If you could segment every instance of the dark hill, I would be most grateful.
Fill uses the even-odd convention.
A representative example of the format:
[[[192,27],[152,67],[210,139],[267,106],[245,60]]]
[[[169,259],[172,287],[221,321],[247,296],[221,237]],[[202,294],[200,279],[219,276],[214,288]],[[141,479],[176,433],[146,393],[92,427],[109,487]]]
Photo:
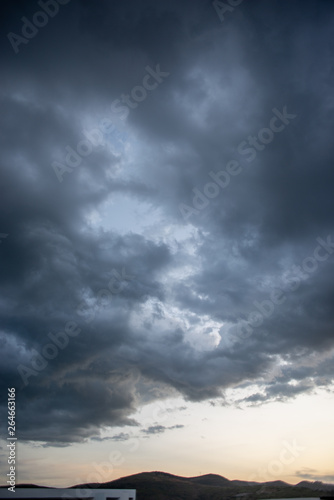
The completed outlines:
[[[230,481],[221,476],[213,474],[188,478],[156,471],[154,472],[147,472],[126,477],[121,478],[107,483],[103,483],[100,487],[107,488],[133,488],[137,490],[137,500],[210,500],[220,500],[234,495],[238,492],[238,488],[230,484]]]
[[[303,487],[293,486],[279,480],[262,483],[258,483],[243,481],[231,481],[222,476],[214,474],[192,477],[183,477],[157,471],[152,472],[146,472],[120,478],[100,485],[101,488],[125,488],[137,490],[137,500],[241,500],[252,500],[274,498],[285,498],[308,497],[320,496],[315,491],[303,485]],[[239,499],[237,495],[242,495]]]
[[[222,476],[215,474],[209,474],[193,477],[184,477],[158,471],[140,473],[110,481],[102,484],[96,483],[77,485],[83,488],[114,488],[137,489],[137,500],[251,500],[308,497],[318,497],[323,496],[324,487],[327,494],[334,496],[334,487],[323,483],[303,481],[294,487],[280,480],[259,483],[235,480],[231,481]],[[33,485],[23,485],[27,487],[36,487]]]
[[[277,481],[270,481],[263,484],[267,487],[275,487],[279,488],[284,487],[288,487],[292,486],[287,483],[280,480],[275,480]]]
[[[205,475],[187,478],[182,478],[196,484],[214,486],[224,486],[231,485],[231,481],[230,481],[224,477],[216,474],[207,474]]]
[[[308,482],[310,481],[303,481],[299,483],[295,486],[302,487],[307,487],[314,490],[321,491],[330,491],[334,490],[334,485],[330,484],[326,484],[320,481]]]

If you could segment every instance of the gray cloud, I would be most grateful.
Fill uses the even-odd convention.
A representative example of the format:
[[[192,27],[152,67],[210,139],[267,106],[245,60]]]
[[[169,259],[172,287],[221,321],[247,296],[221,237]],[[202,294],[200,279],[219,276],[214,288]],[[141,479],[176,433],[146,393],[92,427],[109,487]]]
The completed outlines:
[[[304,467],[304,468],[295,472],[295,475],[309,481],[313,481],[329,483],[332,487],[334,483],[334,474],[323,475],[319,474],[319,471],[306,467]]]
[[[175,429],[179,429],[184,427],[184,425],[178,424],[171,426],[165,426],[158,424],[157,425],[153,425],[148,427],[147,429],[143,429],[142,432],[146,434],[158,434],[163,433],[167,430]]]
[[[91,440],[94,441],[102,442],[103,441],[110,441],[108,440],[115,441],[125,441],[129,439],[130,437],[131,436],[127,433],[122,432],[110,437],[92,437]]]
[[[57,15],[15,54],[6,33],[21,33],[23,16],[32,19],[37,7],[26,2],[5,6],[2,19],[4,81],[0,97],[2,123],[0,165],[4,189],[0,201],[0,232],[9,235],[0,245],[1,279],[1,393],[3,399],[8,387],[16,387],[19,439],[49,444],[79,442],[99,436],[102,428],[109,426],[138,425],[133,416],[141,404],[169,396],[182,395],[186,401],[221,400],[228,387],[250,388],[244,402],[255,405],[275,400],[284,401],[320,387],[330,390],[333,379],[333,253],[291,291],[248,336],[238,336],[257,304],[267,300],[274,289],[285,289],[292,266],[299,266],[316,251],[317,239],[333,235],[333,159],[332,38],[334,11],[329,2],[244,2],[221,23],[210,1],[158,2],[152,1],[100,2],[96,8],[83,0],[62,6]],[[120,135],[104,134],[105,146],[98,145],[59,183],[51,162],[65,162],[68,146],[75,150],[84,138],[83,130],[97,129],[104,118],[112,121]],[[179,209],[180,204],[192,206],[195,188],[203,194],[212,172],[221,172],[230,160],[238,160],[242,171],[201,210],[185,221]],[[24,385],[17,366],[30,366],[33,353],[41,354],[51,336],[63,331],[67,322],[74,322],[81,331]],[[285,106],[295,117],[250,163],[237,147],[269,125],[275,107],[282,112]],[[124,116],[110,106],[142,84],[147,70],[158,66],[170,75]],[[132,276],[118,293],[104,295],[115,271],[123,271]]]

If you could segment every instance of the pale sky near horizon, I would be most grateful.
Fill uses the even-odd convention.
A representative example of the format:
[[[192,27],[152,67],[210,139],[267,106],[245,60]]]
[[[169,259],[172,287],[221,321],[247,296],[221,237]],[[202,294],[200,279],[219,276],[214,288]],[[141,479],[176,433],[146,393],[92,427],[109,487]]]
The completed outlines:
[[[158,470],[186,477],[190,477],[210,473],[219,474],[231,480],[238,479],[262,482],[280,479],[294,485],[305,479],[314,480],[333,481],[331,465],[333,459],[334,437],[330,431],[334,409],[333,397],[321,391],[316,397],[300,396],[291,403],[271,403],[266,406],[250,408],[224,408],[206,403],[185,403],[178,397],[145,406],[137,416],[139,422],[146,429],[152,428],[152,437],[129,426],[105,430],[104,435],[105,440],[73,445],[69,448],[55,448],[32,447],[27,444],[19,446],[19,476],[21,482],[33,482],[43,486],[64,487],[95,481],[103,482],[140,472]],[[168,427],[164,432],[158,426]],[[105,438],[118,436],[117,440]]]
[[[159,470],[186,477],[214,473],[230,478],[263,482],[279,479],[294,484],[305,479],[334,483],[334,436],[332,429],[334,378],[334,215],[333,124],[334,4],[325,0],[246,0],[230,4],[208,0],[126,0],[119,2],[77,0],[40,2],[17,0],[2,6],[2,61],[0,160],[3,191],[0,201],[0,304],[1,388],[0,483],[5,485],[7,470],[7,387],[16,388],[16,482],[64,487],[86,482],[103,482],[143,471]]]

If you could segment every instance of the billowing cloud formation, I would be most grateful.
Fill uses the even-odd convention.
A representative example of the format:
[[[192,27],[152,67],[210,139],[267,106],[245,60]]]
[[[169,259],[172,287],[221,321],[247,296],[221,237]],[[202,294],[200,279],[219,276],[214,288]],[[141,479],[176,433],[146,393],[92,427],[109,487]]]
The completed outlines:
[[[246,405],[289,399],[322,387],[330,390],[333,379],[334,270],[333,125],[333,6],[328,2],[242,2],[221,19],[210,1],[138,1],[89,3],[84,0],[61,5],[57,14],[33,36],[13,48],[13,37],[7,38],[1,61],[6,71],[1,93],[1,168],[4,189],[1,197],[0,232],[9,236],[1,239],[1,395],[6,395],[7,387],[16,387],[19,439],[65,444],[95,437],[107,426],[138,425],[132,415],[143,403],[178,394],[191,401],[221,398],[229,388],[244,388]],[[3,39],[11,32],[24,36],[23,16],[31,21],[40,7],[22,2],[9,6],[3,18]],[[161,432],[162,427],[146,429],[147,433]]]

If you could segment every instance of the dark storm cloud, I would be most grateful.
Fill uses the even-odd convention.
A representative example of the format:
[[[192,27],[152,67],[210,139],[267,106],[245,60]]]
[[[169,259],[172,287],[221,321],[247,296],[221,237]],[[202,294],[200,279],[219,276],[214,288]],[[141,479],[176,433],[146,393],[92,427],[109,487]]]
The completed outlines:
[[[2,124],[0,161],[4,188],[1,198],[0,232],[10,235],[1,241],[1,332],[2,362],[1,395],[9,385],[20,389],[17,398],[18,429],[22,440],[63,444],[98,437],[101,427],[137,424],[132,416],[142,403],[179,394],[192,401],[221,398],[226,388],[256,384],[260,389],[242,400],[249,404],[290,399],[319,387],[329,388],[333,378],[333,252],[329,243],[326,258],[312,262],[320,239],[333,241],[333,40],[334,9],[329,1],[287,2],[244,1],[221,21],[210,1],[160,2],[131,0],[124,2],[69,2],[26,44],[21,44],[16,55],[7,37],[8,32],[22,33],[22,15],[31,20],[39,4],[19,2],[7,6],[1,21],[5,75],[0,96]],[[120,198],[148,206],[149,223],[121,232],[96,223],[111,199],[113,216],[127,223],[118,203]],[[114,129],[58,181],[52,162],[66,164],[67,147],[76,152],[86,130],[97,130],[105,119],[114,123]],[[76,324],[77,335],[67,336],[68,343],[24,382],[17,369],[20,364],[31,369],[32,356],[41,356],[52,335],[63,334],[68,321]],[[219,193],[203,203],[204,187],[232,160],[238,161],[240,170]],[[263,144],[274,115],[286,113],[293,115],[283,128]],[[194,188],[205,207],[184,220],[179,208],[181,203],[193,209]],[[288,284],[297,278],[293,266],[301,266],[305,276],[292,291]],[[115,293],[115,272],[129,276]],[[216,326],[222,341],[207,347]],[[156,73],[149,81],[153,89],[145,91],[143,81],[151,70]],[[285,297],[278,305],[270,299],[278,288]],[[262,314],[261,324],[254,326],[254,311]],[[148,433],[167,428],[156,423]],[[200,333],[201,342],[192,339]]]

